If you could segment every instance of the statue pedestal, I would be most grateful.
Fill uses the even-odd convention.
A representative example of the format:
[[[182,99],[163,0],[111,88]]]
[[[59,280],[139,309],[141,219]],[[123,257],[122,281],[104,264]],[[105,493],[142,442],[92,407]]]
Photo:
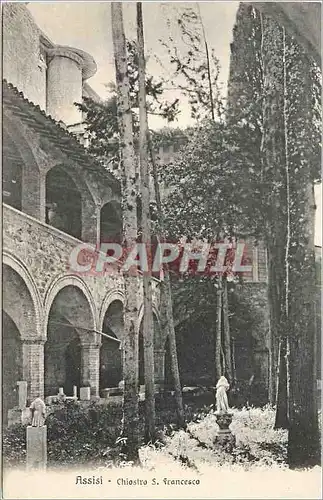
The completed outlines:
[[[47,426],[46,425],[39,427],[27,426],[27,452],[26,463],[27,469],[46,469],[47,461]]]
[[[224,413],[218,412],[220,413],[216,413],[216,420],[219,427],[220,428],[214,442],[215,445],[219,445],[227,451],[231,452],[235,446],[236,442],[236,439],[229,427],[232,422],[233,414],[229,413]]]

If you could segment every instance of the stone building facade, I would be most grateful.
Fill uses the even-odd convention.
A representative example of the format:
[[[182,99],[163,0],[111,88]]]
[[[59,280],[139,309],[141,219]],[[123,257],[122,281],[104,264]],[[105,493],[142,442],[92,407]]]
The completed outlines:
[[[95,245],[121,232],[120,185],[101,165],[88,156],[84,147],[70,131],[82,124],[82,118],[73,103],[81,100],[82,95],[95,95],[86,80],[95,73],[96,66],[91,56],[77,49],[55,45],[41,32],[24,4],[9,3],[3,6],[3,155],[3,387],[3,417],[6,422],[8,410],[18,403],[17,381],[26,381],[28,402],[38,395],[42,397],[57,394],[59,387],[63,387],[66,395],[72,396],[73,386],[90,388],[91,397],[97,398],[105,388],[116,386],[122,378],[122,351],[124,290],[122,276],[118,274],[107,276],[78,275],[68,269],[69,257],[73,249],[83,241]],[[155,331],[155,359],[156,383],[163,383],[165,338],[159,327],[158,280],[153,283]],[[138,297],[139,325],[142,317],[142,290]]]

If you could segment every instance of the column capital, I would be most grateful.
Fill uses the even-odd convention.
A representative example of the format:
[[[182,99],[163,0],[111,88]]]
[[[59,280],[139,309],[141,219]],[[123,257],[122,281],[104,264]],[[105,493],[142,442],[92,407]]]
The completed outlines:
[[[32,338],[28,338],[22,337],[21,340],[22,344],[33,345],[41,345],[45,344],[45,343],[47,339],[43,338],[44,337],[39,338],[39,337]]]
[[[99,341],[90,342],[86,341],[84,342],[81,341],[81,347],[85,349],[98,348],[102,347],[101,346],[101,342]]]

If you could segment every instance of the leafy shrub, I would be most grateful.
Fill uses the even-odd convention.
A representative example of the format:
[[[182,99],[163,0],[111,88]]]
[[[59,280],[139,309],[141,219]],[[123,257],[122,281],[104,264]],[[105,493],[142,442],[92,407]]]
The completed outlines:
[[[65,402],[61,407],[49,415],[46,420],[48,441],[48,458],[49,464],[62,466],[75,463],[79,464],[86,463],[106,463],[107,457],[113,454],[112,449],[120,432],[121,418],[121,410],[119,407],[110,405],[109,407],[93,404],[85,408],[78,402]]]
[[[19,466],[24,464],[26,460],[26,428],[20,424],[16,424],[4,430],[3,433],[2,447],[3,453],[3,462],[5,467]]]

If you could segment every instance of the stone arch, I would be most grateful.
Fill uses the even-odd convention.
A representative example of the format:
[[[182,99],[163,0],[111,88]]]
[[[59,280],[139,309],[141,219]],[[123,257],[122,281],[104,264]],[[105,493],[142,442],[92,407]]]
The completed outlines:
[[[101,206],[100,213],[100,243],[108,242],[121,243],[122,239],[122,218],[121,205],[120,201],[114,199],[107,202]]]
[[[82,231],[82,205],[84,201],[84,195],[75,182],[72,175],[59,165],[57,165],[49,170],[46,175],[46,222],[54,227],[71,235],[76,238],[81,239]]]
[[[121,291],[115,290],[106,295],[105,299],[102,305],[100,323],[102,332],[112,338],[102,335],[102,341],[100,355],[100,386],[101,392],[108,388],[117,386],[121,380],[123,371],[122,364],[122,345],[119,341],[123,340],[124,325],[123,316],[124,296]]]
[[[52,395],[58,392],[59,387],[63,387],[66,395],[73,395],[73,386],[80,387],[90,386],[92,395],[97,395],[98,389],[99,352],[100,339],[97,330],[96,310],[92,297],[86,285],[79,277],[68,276],[57,280],[47,293],[45,303],[45,316],[47,328],[47,341],[45,345],[45,389],[46,395]]]
[[[34,281],[22,263],[10,254],[3,252],[3,298],[2,307],[3,311],[2,320],[3,332],[2,336],[3,362],[3,414],[4,422],[7,423],[8,410],[18,405],[17,388],[17,381],[22,380],[27,381],[27,390],[29,399],[38,395],[42,396],[43,386],[43,355],[44,333],[42,326],[41,305],[39,297]]]
[[[96,243],[97,239],[98,211],[97,207],[98,201],[88,183],[83,172],[76,169],[74,164],[66,163],[57,163],[46,171],[46,208],[47,212],[46,221],[50,224],[79,239],[90,242]],[[55,188],[55,175],[56,181],[62,187],[57,191]],[[63,182],[65,177],[71,181],[69,183]],[[68,208],[71,203],[72,215]],[[65,192],[65,199],[61,197]],[[73,203],[69,202],[72,198]],[[68,183],[69,187],[65,187]]]
[[[22,130],[22,127],[15,123],[13,119],[4,110],[3,117],[3,145],[4,149],[3,160],[3,172],[6,179],[6,171],[9,182],[12,172],[12,161],[10,161],[10,155],[15,155],[17,159],[14,158],[14,164],[21,162],[21,188],[21,196],[20,207],[15,207],[32,216],[38,219],[42,220],[42,207],[43,203],[41,189],[41,180],[40,169],[33,152]]]
[[[44,306],[44,323],[45,327],[47,326],[50,309],[52,305],[55,298],[59,292],[59,291],[68,286],[72,286],[80,289],[83,293],[90,307],[93,319],[93,330],[98,331],[97,313],[96,306],[90,290],[84,281],[80,277],[73,275],[66,275],[61,277],[60,277],[53,282],[51,284],[48,288],[45,295]]]
[[[46,338],[46,333],[43,327],[42,306],[40,296],[33,278],[23,263],[9,252],[5,250],[3,252],[3,264],[14,270],[21,278],[25,285],[28,290],[33,308],[35,316],[34,327],[30,330],[28,335],[26,335],[26,338]],[[5,280],[3,280],[3,289],[5,292]],[[17,310],[19,312],[18,307]]]
[[[103,324],[105,315],[108,308],[111,303],[115,301],[120,301],[123,305],[124,303],[124,293],[122,290],[116,289],[108,292],[105,296],[100,309],[99,318],[98,324],[99,324],[100,331],[102,331]]]

